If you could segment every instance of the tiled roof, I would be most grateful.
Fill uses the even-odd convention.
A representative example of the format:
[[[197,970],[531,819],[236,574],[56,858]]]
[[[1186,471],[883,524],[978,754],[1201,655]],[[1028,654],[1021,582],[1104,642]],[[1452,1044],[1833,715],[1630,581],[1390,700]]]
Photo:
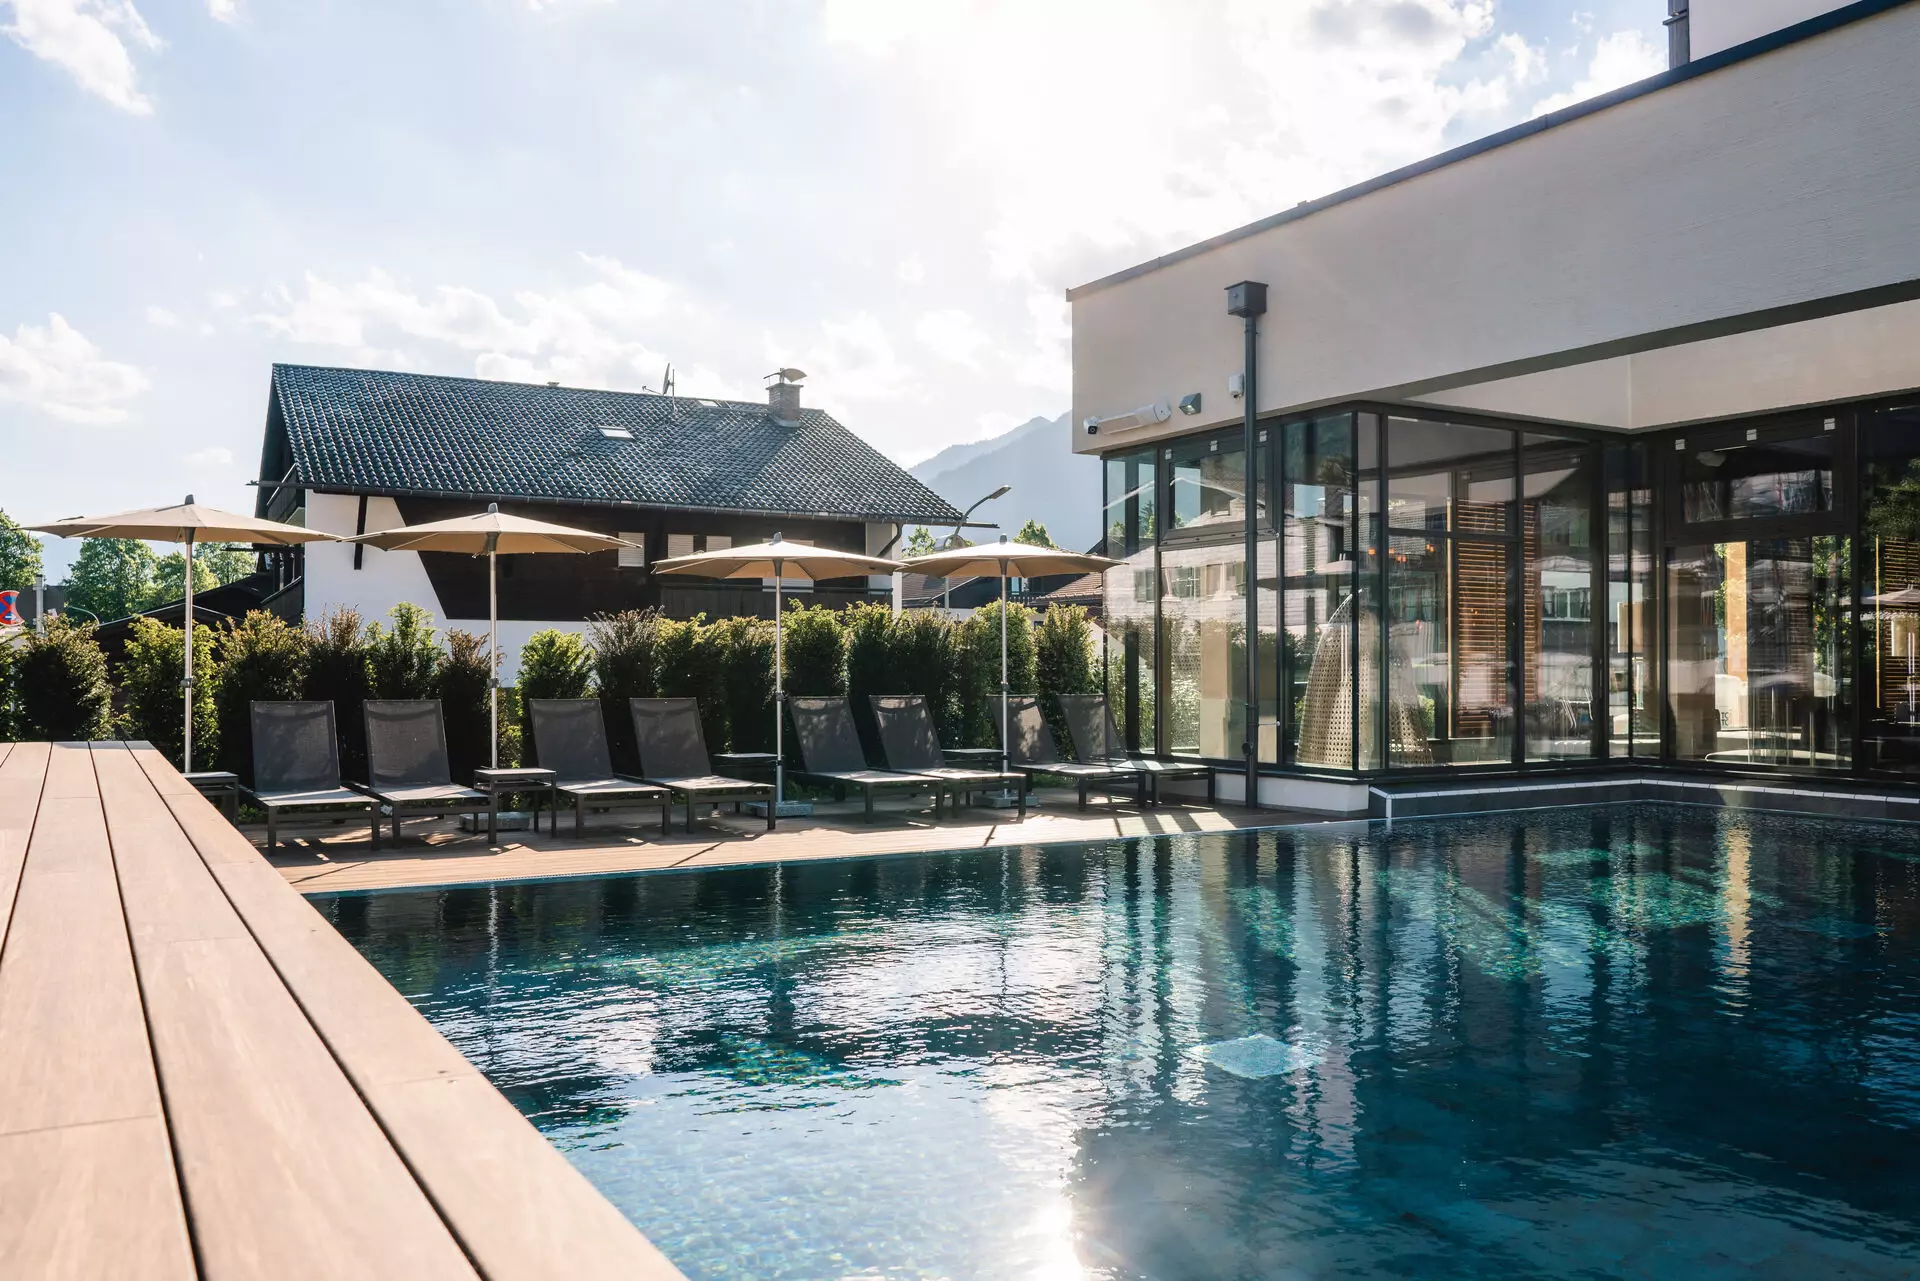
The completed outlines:
[[[766,405],[365,370],[275,364],[272,393],[286,432],[294,484],[309,488],[400,494],[441,494],[813,515],[928,524],[955,524],[963,518],[951,505],[828,415],[808,408],[794,427],[775,424]],[[632,438],[606,436],[601,428],[624,429]]]

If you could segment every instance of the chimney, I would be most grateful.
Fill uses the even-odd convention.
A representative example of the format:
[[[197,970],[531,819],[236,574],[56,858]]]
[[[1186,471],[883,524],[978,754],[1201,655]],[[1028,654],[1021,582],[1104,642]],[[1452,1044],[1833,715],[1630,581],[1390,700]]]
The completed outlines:
[[[798,426],[801,417],[800,384],[805,376],[803,371],[791,367],[783,368],[767,376],[771,381],[768,386],[771,417],[776,424],[783,426]]]

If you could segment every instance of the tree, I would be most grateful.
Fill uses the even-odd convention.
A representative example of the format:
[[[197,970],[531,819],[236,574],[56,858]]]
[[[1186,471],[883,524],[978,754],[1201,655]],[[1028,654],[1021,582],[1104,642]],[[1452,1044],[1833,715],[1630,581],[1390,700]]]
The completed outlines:
[[[117,620],[148,608],[154,603],[156,556],[147,544],[138,540],[93,538],[85,540],[67,584],[67,604],[95,616],[102,622]]]
[[[913,558],[930,554],[938,549],[936,542],[928,527],[921,526],[912,528],[902,547],[902,557]]]
[[[42,568],[42,548],[38,539],[0,511],[0,591],[8,589],[26,591],[32,587]]]
[[[251,548],[236,544],[210,543],[196,547],[194,558],[195,571],[194,585],[197,594],[248,576],[254,572],[255,557]],[[184,573],[185,555],[183,549],[159,557],[155,564],[152,598],[154,604],[181,599],[184,595]]]
[[[1015,537],[1015,542],[1032,546],[1052,548],[1056,547],[1045,526],[1036,520],[1030,518],[1021,527]]]
[[[44,634],[30,633],[14,660],[15,730],[22,739],[58,742],[103,739],[111,734],[112,694],[105,657],[95,639],[93,625],[71,625],[63,619],[51,621]]]
[[[413,603],[401,603],[388,612],[393,626],[389,629],[376,622],[367,625],[366,646],[370,671],[370,695],[376,699],[416,700],[434,698],[437,673],[442,658],[428,611]]]

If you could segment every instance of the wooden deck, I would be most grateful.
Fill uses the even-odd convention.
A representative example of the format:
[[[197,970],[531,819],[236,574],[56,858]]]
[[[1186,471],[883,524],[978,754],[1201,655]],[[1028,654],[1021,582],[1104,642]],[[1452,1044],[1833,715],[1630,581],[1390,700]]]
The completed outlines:
[[[291,888],[238,831],[145,744],[0,744],[0,1278],[440,1279],[677,1278],[681,1275]]]
[[[1163,834],[1219,832],[1325,819],[1314,814],[1175,805],[1149,810],[1095,799],[1087,811],[1076,810],[1072,791],[1036,794],[1043,804],[1018,823],[1012,810],[968,809],[935,825],[922,810],[882,809],[874,824],[863,823],[858,803],[816,806],[816,817],[781,819],[776,832],[765,832],[763,820],[723,812],[686,834],[676,810],[674,835],[663,837],[649,811],[592,816],[583,839],[572,839],[571,812],[562,814],[558,838],[541,833],[502,833],[502,845],[490,848],[485,836],[460,833],[452,820],[411,822],[398,849],[385,842],[377,853],[368,847],[366,823],[281,822],[282,849],[271,860],[290,884],[307,893],[491,883],[941,851],[984,847],[1094,841]],[[253,840],[264,841],[264,829],[248,828]]]

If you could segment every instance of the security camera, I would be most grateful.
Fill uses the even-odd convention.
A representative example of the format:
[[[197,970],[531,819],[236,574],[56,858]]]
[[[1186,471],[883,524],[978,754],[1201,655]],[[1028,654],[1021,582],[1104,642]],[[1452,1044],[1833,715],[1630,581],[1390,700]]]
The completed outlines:
[[[1097,417],[1088,417],[1084,422],[1084,429],[1087,435],[1091,436],[1099,434],[1101,424],[1101,420]]]

